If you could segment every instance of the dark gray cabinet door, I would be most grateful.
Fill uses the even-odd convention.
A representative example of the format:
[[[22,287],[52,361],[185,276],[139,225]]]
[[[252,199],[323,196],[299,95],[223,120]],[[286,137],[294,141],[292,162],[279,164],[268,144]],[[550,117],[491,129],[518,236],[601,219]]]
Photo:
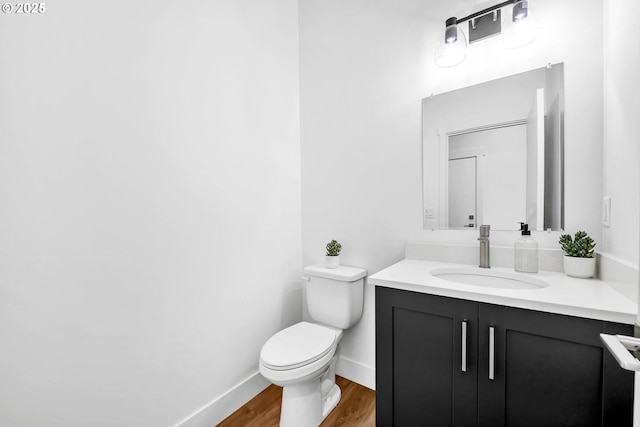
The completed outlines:
[[[486,304],[479,304],[479,366],[478,371],[479,423],[481,427],[526,426],[578,426],[583,427],[596,426],[613,427],[632,426],[633,373],[622,370],[600,342],[599,333],[607,331],[628,335],[633,333],[633,326]],[[493,327],[494,341],[491,347],[490,331]],[[493,379],[489,378],[493,365]]]
[[[634,373],[621,369],[599,340],[599,333],[633,335],[633,326],[461,300],[380,287],[376,287],[376,410],[378,426],[402,426],[561,427],[632,427]],[[463,339],[463,323],[467,338]]]
[[[420,426],[443,427],[458,426],[463,427],[477,425],[477,303],[405,291],[376,287],[376,408],[377,426]]]

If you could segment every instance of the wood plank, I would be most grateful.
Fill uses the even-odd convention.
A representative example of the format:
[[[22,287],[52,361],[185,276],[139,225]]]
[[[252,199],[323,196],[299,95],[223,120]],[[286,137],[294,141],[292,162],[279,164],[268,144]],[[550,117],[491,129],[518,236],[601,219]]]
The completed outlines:
[[[340,388],[342,393],[341,399],[337,406],[322,423],[320,427],[375,427],[375,391],[336,375],[336,382]],[[217,427],[278,427],[280,418],[280,411],[282,395],[282,387],[271,385],[220,423]]]

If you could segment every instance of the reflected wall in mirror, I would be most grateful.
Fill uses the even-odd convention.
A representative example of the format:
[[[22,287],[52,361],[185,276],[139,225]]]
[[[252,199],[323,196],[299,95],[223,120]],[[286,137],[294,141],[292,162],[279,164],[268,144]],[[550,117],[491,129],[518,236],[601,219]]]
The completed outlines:
[[[494,230],[519,230],[519,222],[527,222],[532,230],[562,230],[564,221],[563,169],[564,115],[563,63],[538,69],[423,99],[423,175],[424,229],[453,229],[476,228],[483,224],[490,224]]]

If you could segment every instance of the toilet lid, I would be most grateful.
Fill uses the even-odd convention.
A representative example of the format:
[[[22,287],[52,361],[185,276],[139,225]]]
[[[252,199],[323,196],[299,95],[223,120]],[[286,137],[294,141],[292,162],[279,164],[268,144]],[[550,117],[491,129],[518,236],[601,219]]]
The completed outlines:
[[[277,333],[266,342],[261,350],[260,357],[263,364],[271,369],[278,370],[292,369],[310,364],[324,356],[335,348],[337,339],[337,330],[307,322],[300,322]]]

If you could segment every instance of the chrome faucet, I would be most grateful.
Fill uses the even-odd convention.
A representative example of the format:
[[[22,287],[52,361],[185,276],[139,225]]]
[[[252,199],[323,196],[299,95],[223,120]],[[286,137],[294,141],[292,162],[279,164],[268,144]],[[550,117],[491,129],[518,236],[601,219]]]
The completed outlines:
[[[490,232],[490,225],[480,225],[480,236],[478,239],[480,242],[480,255],[479,268],[490,268],[490,242],[489,238]]]

